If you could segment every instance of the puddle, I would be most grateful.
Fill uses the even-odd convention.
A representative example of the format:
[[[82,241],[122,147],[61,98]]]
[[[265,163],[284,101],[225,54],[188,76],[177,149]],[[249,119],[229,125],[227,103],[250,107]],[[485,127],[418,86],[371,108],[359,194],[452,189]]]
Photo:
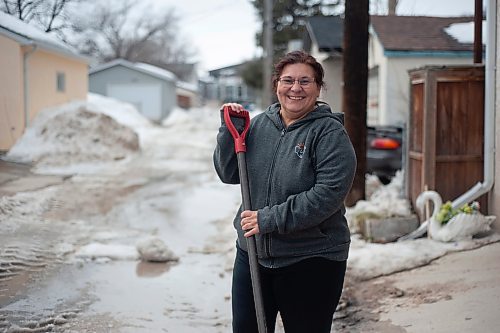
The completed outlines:
[[[149,264],[130,262],[114,262],[103,265],[90,265],[84,269],[92,271],[93,293],[97,300],[89,306],[86,314],[112,313],[114,319],[122,324],[120,332],[158,332],[162,330],[166,332],[227,332],[229,328],[231,311],[229,298],[230,292],[230,274],[226,274],[220,264],[224,261],[221,254],[193,254],[182,258],[182,263],[176,264]]]
[[[140,261],[141,262],[137,263],[135,272],[138,277],[147,278],[151,278],[160,276],[165,273],[169,270],[171,266],[175,265],[175,263],[169,263],[171,262],[163,263],[156,263]]]
[[[7,291],[23,290],[21,295],[10,294],[0,305],[0,332],[118,332],[122,333],[161,332],[193,332],[221,333],[230,330],[231,305],[230,298],[231,274],[225,271],[226,253],[214,252],[212,253],[187,253],[181,257],[179,262],[159,263],[149,263],[137,261],[126,261],[74,262],[70,264],[49,265],[39,272],[19,274],[13,281],[18,285],[9,284]]]

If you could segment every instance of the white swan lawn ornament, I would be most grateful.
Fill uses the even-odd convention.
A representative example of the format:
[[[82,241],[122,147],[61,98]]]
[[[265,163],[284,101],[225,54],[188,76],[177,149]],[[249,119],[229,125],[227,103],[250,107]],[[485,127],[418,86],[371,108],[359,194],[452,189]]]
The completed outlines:
[[[428,223],[427,230],[428,234],[432,239],[444,242],[456,241],[458,240],[469,239],[473,236],[479,233],[489,231],[491,223],[496,219],[496,216],[485,216],[479,213],[470,214],[460,213],[449,220],[446,224],[442,224],[435,219],[442,206],[442,198],[436,191],[424,191],[416,198],[416,208],[423,214],[425,203],[429,200],[433,202],[433,211]]]

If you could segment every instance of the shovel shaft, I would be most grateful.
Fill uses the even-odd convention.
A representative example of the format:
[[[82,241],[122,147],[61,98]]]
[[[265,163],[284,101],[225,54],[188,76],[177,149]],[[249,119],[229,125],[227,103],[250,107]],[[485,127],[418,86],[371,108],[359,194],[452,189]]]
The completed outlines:
[[[260,275],[258,264],[256,246],[255,236],[251,236],[246,238],[251,276],[252,286],[255,306],[258,328],[258,333],[267,333],[264,306],[262,294]],[[246,165],[245,155],[244,151],[237,154],[243,206],[243,210],[250,210],[251,206]]]
[[[250,119],[249,114],[246,110],[238,112],[232,110],[229,106],[225,106],[223,110],[223,114],[226,125],[234,140],[235,150],[237,157],[243,205],[243,210],[252,210],[249,188],[245,155],[246,149],[245,138],[250,126]],[[248,251],[249,263],[256,314],[258,333],[267,333],[263,298],[262,293],[261,282],[257,254],[255,236],[246,237]],[[231,116],[244,119],[244,127],[242,133],[238,132],[231,120]]]

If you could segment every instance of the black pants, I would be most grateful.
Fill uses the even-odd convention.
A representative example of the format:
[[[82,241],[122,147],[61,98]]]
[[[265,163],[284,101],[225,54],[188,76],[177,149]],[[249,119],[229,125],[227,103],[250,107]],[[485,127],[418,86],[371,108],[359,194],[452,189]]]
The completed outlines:
[[[278,311],[283,322],[286,333],[330,333],[334,312],[341,296],[346,268],[346,261],[333,261],[322,258],[311,258],[290,266],[272,269],[259,266],[260,272],[267,329],[270,333],[274,331]],[[238,247],[233,271],[232,298],[233,324],[233,333],[258,333],[248,258],[248,254]]]

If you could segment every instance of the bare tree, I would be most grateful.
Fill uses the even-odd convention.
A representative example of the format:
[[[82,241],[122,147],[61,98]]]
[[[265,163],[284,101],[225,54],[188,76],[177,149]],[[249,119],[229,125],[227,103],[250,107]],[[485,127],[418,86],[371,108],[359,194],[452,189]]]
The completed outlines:
[[[149,63],[162,67],[172,63],[185,63],[195,55],[195,51],[179,39],[177,25],[178,19],[172,10],[154,11],[150,8],[140,7],[141,2],[137,0],[114,1],[50,0],[0,0],[0,10],[8,14],[12,15],[49,33],[55,33],[60,39],[73,46],[81,53],[94,58],[99,62],[107,61],[118,58]]]
[[[172,9],[164,12],[152,14],[151,10],[139,9],[139,2],[125,1],[113,5],[98,3],[88,9],[92,12],[92,16],[84,12],[74,20],[72,27],[73,34],[68,36],[66,41],[74,46],[84,54],[95,57],[101,61],[107,61],[118,58],[134,61],[145,62],[161,66],[168,63],[175,63],[184,62],[194,55],[193,51],[179,40],[177,33],[177,25],[178,19]]]
[[[68,4],[72,3],[76,3],[82,0],[3,0],[0,4],[0,10],[8,14],[15,16],[21,20],[29,23],[33,23],[46,32],[58,32],[67,27],[68,20],[67,11]]]

